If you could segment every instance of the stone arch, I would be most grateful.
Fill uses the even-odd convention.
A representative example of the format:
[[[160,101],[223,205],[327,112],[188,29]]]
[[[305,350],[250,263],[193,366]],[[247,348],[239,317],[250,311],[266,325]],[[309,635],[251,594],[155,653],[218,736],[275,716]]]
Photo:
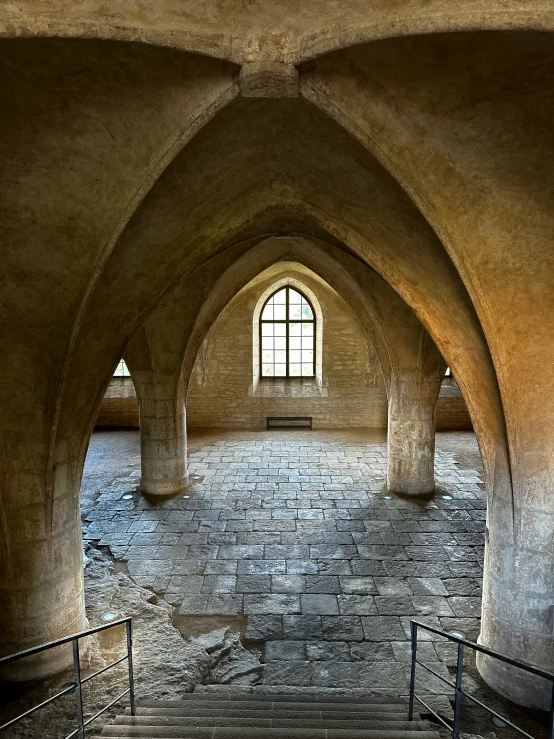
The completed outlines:
[[[181,380],[183,387],[187,387],[196,355],[210,326],[214,324],[223,309],[233,297],[260,273],[278,262],[286,259],[297,261],[313,271],[324,280],[344,298],[348,296],[347,300],[362,323],[370,341],[376,348],[387,388],[390,381],[391,363],[391,350],[382,329],[382,319],[369,294],[364,294],[345,267],[308,237],[299,235],[296,239],[267,237],[252,246],[220,276],[200,308],[183,353]],[[306,242],[304,248],[291,248],[292,241]],[[346,287],[350,275],[350,292]]]
[[[87,368],[91,366],[91,358],[87,356],[87,346],[93,347],[88,338],[96,334],[99,321],[112,322],[114,331],[130,317],[134,325],[128,322],[125,330],[127,335],[140,325],[141,318],[138,310],[131,313],[126,306],[126,315],[115,315],[115,305],[108,310],[128,269],[136,270],[136,263],[146,255],[148,263],[143,263],[143,271],[154,281],[161,264],[168,276],[172,275],[175,284],[189,270],[197,269],[200,263],[228,245],[244,239],[253,238],[256,232],[263,234],[282,231],[282,218],[311,222],[305,233],[315,230],[336,242],[342,241],[363,260],[373,265],[416,310],[424,324],[439,323],[433,330],[443,332],[443,354],[454,352],[459,356],[449,363],[454,366],[471,361],[475,364],[475,352],[479,353],[482,366],[487,368],[487,349],[467,296],[453,266],[428,225],[421,220],[415,229],[413,219],[422,219],[411,202],[394,184],[403,209],[408,209],[409,216],[403,217],[410,232],[402,233],[401,219],[396,219],[395,226],[403,238],[396,238],[399,253],[393,257],[392,253],[396,247],[388,233],[372,234],[367,230],[372,224],[360,224],[356,230],[352,223],[341,220],[339,211],[347,215],[354,209],[357,214],[367,210],[367,202],[352,203],[341,205],[344,195],[338,192],[333,193],[339,201],[335,209],[327,197],[325,206],[313,202],[313,191],[303,193],[300,184],[289,178],[290,186],[264,187],[255,193],[255,198],[248,199],[248,210],[240,210],[232,199],[218,214],[209,214],[210,235],[200,229],[196,235],[178,229],[179,219],[186,217],[188,211],[176,214],[176,218],[168,219],[173,229],[169,243],[157,224],[155,230],[143,222],[148,208],[147,219],[151,224],[158,208],[163,206],[165,215],[168,205],[163,199],[165,188],[170,187],[168,194],[174,197],[176,180],[182,159],[178,166],[171,165],[172,172],[164,173],[164,183],[159,182],[135,215],[122,237],[106,271],[105,279],[91,302],[87,324],[81,333],[80,356],[74,360],[76,368],[83,363]],[[210,138],[215,132],[204,129],[186,159],[187,176],[193,165],[208,178],[211,172],[197,150],[212,151]],[[477,413],[476,427],[488,423],[487,416],[494,401],[494,393],[485,393],[484,406]],[[138,285],[151,304],[140,308],[142,316],[154,307],[160,288],[152,283],[152,289],[147,291]],[[422,287],[431,271],[436,276],[435,285],[441,285],[434,295],[423,294]],[[410,261],[406,248],[402,252],[401,241],[406,238],[413,240],[413,248],[418,250],[417,260]],[[218,135],[233,129],[224,116],[215,127]],[[449,292],[449,310],[456,306],[455,322],[447,320],[445,295]],[[454,343],[447,334],[450,330],[448,323],[457,330],[457,339]],[[359,158],[368,156],[361,146],[351,155]],[[202,203],[211,203],[212,194],[207,193],[202,199]],[[156,248],[150,248],[149,239],[155,234]],[[235,178],[247,193],[244,178]],[[271,166],[277,177],[282,177],[273,161]],[[481,370],[471,380],[480,383]],[[351,145],[344,138],[339,142],[341,147]],[[114,340],[107,334],[101,339],[107,343]],[[236,166],[240,159],[229,159],[230,165]],[[357,178],[357,192],[362,193],[361,182]],[[270,211],[274,206],[281,213],[274,216]],[[82,396],[86,388],[74,388]],[[164,280],[164,287],[169,290],[172,285]],[[195,220],[186,226],[190,228],[198,224]],[[338,129],[329,130],[328,135],[338,133]],[[414,280],[413,270],[421,274]],[[180,274],[172,267],[179,264]],[[161,251],[165,242],[169,251]],[[136,297],[130,296],[130,306]],[[242,194],[239,190],[235,196],[240,198]],[[461,383],[464,392],[469,388]],[[391,204],[387,202],[386,206],[390,212]],[[222,218],[227,228],[222,229]],[[120,353],[121,339],[117,347]],[[456,373],[462,378],[463,372]],[[79,383],[83,373],[79,373]]]
[[[265,184],[248,202],[248,211],[242,213],[234,206],[228,211],[234,222],[227,221],[228,229],[211,244],[211,252],[241,238],[238,234],[254,233],[254,223],[259,222],[263,233],[283,231],[276,220],[272,224],[263,223],[263,215],[273,206],[279,206],[288,219],[292,213],[299,213],[330,235],[331,240],[348,242],[348,247],[382,274],[416,311],[428,329],[433,323],[433,332],[443,335],[441,351],[455,369],[467,401],[475,387],[485,383],[489,387],[480,397],[481,408],[474,404],[472,415],[476,428],[490,428],[490,432],[478,435],[487,448],[484,458],[494,460],[497,453],[497,444],[504,432],[494,428],[503,415],[487,345],[467,293],[455,269],[435,235],[422,219],[415,228],[413,220],[422,217],[402,190],[402,197],[396,185],[402,208],[410,212],[410,234],[401,233],[399,218],[395,223],[395,244],[388,233],[370,233],[371,224],[352,224],[341,217],[352,212],[361,213],[368,210],[368,202],[358,197],[359,202],[333,208],[328,196],[324,205],[316,203],[314,191],[302,192],[302,184],[289,177],[289,184],[281,190],[276,185],[269,191]],[[146,227],[141,214],[137,214],[133,226],[124,239],[137,255]],[[225,130],[237,130],[228,125],[228,116],[224,116],[213,128],[223,135]],[[199,147],[206,145],[215,131],[206,129],[196,141]],[[423,294],[422,290],[430,274],[434,274],[433,295]],[[406,238],[413,242],[413,249],[417,251],[417,260],[411,258],[406,245],[401,242]],[[459,368],[469,363],[473,366],[471,379]],[[181,233],[178,243],[191,243],[186,233]],[[278,179],[282,176],[278,168],[271,162],[272,171]],[[163,195],[158,192],[154,200],[148,203],[153,208]],[[335,191],[332,196],[341,202],[345,195]],[[355,155],[360,157],[368,155],[360,146]],[[210,226],[217,231],[217,221],[211,219]],[[488,465],[489,472],[498,467],[493,462]],[[457,338],[453,341],[450,330],[455,329]],[[360,180],[356,179],[357,189],[361,194]],[[155,232],[158,244],[160,235],[158,227]],[[340,140],[340,147],[349,145],[346,141]],[[199,156],[191,152],[192,162]],[[202,171],[208,171],[207,164]]]
[[[413,307],[422,295],[426,304],[418,309],[430,325],[433,311],[440,312],[442,304],[436,295],[426,298],[416,280],[431,263],[446,293],[450,288],[457,311],[455,326],[464,347],[463,329],[469,326],[469,335],[479,343],[478,328],[454,270],[434,240],[432,249],[425,251],[425,244],[434,236],[414,207],[389,178],[385,183],[387,198],[382,202],[382,172],[361,148],[330,125],[323,131],[331,146],[329,162],[340,149],[338,182],[322,183],[317,165],[327,157],[301,159],[301,148],[308,142],[301,138],[299,150],[288,153],[279,150],[267,169],[265,160],[253,156],[244,122],[248,108],[237,104],[238,115],[242,115],[242,138],[225,117],[216,116],[187,146],[185,156],[176,156],[128,221],[108,259],[89,274],[81,273],[72,286],[78,293],[74,300],[60,301],[65,311],[48,316],[59,330],[54,350],[40,360],[52,364],[51,382],[57,389],[46,405],[36,401],[32,407],[49,409],[48,440],[41,439],[36,427],[29,424],[31,458],[40,460],[41,475],[33,471],[28,485],[19,480],[10,496],[16,501],[17,484],[34,493],[33,505],[43,509],[46,529],[57,536],[59,546],[72,548],[63,561],[67,566],[67,600],[74,605],[50,620],[52,636],[79,628],[84,618],[77,529],[77,491],[87,446],[98,407],[114,367],[126,343],[172,287],[186,275],[198,274],[200,266],[218,253],[241,248],[241,243],[283,230],[283,217],[287,229],[343,244],[366,263],[371,263]],[[369,221],[377,222],[381,204],[388,215],[394,215],[395,233],[384,228],[371,232]],[[407,244],[418,250],[417,263],[408,270],[406,254],[398,256],[393,251],[394,244]],[[341,186],[350,185],[343,177],[351,164],[357,173],[353,181],[360,197],[350,200],[352,187],[341,194]],[[449,353],[455,352],[447,318],[439,326]],[[302,131],[303,115],[310,124],[313,112],[307,103],[296,120],[296,131]],[[214,135],[223,150],[234,153],[222,160],[214,161]],[[256,143],[261,151],[267,148],[267,131],[258,129]],[[225,190],[213,172],[224,171],[232,186]],[[72,309],[78,311],[78,327],[63,319]],[[275,124],[285,121],[291,110],[282,104]],[[237,176],[244,162],[256,164],[245,168],[245,178]],[[86,262],[84,254],[74,255],[77,264]],[[57,259],[72,253],[63,250],[63,241]],[[362,222],[357,230],[352,221],[359,215]],[[239,139],[224,139],[226,129]],[[457,366],[462,360],[449,361],[460,377]],[[130,169],[129,181],[134,182],[136,170]],[[258,188],[260,172],[267,180]],[[85,286],[86,298],[76,289]],[[60,531],[68,532],[62,545]],[[101,221],[107,229],[113,221]],[[49,558],[41,550],[36,556]],[[480,424],[487,429],[487,418]]]
[[[386,38],[442,32],[510,29],[554,30],[554,22],[551,6],[543,0],[533,0],[524,7],[508,8],[492,0],[474,0],[462,9],[445,9],[444,3],[434,0],[417,9],[407,0],[391,9],[386,0],[371,6],[355,3],[336,11],[310,3],[287,14],[287,28],[275,28],[275,17],[268,8],[269,2],[246,8],[238,4],[231,10],[228,6],[211,8],[208,23],[205,13],[198,11],[193,2],[160,3],[150,15],[148,6],[138,11],[128,2],[106,19],[100,0],[96,0],[84,7],[76,5],[69,8],[62,3],[43,11],[39,3],[28,3],[22,8],[5,7],[0,14],[0,35],[5,38],[37,36],[135,41],[174,48],[227,60],[240,64],[252,61],[268,65],[289,66],[347,47]],[[259,46],[256,42],[261,36],[265,42]],[[231,13],[235,23],[228,22]]]
[[[162,465],[168,484],[159,481],[153,486],[143,485],[143,491],[160,494],[179,491],[185,484],[185,476],[174,476],[172,468],[182,466],[184,460],[182,424],[183,398],[198,351],[221,312],[235,295],[264,272],[280,263],[299,262],[328,283],[350,306],[360,320],[368,339],[376,348],[384,375],[389,403],[398,403],[398,392],[404,396],[403,407],[411,407],[415,386],[417,397],[425,401],[427,420],[418,414],[419,401],[414,405],[415,416],[408,422],[415,433],[408,435],[406,426],[396,430],[396,421],[389,430],[391,439],[398,440],[391,446],[389,484],[393,490],[414,494],[433,490],[434,408],[445,366],[432,341],[411,310],[375,272],[345,251],[330,243],[317,244],[304,236],[269,237],[232,255],[225,251],[174,289],[147,321],[143,330],[129,343],[126,353],[130,366],[139,366],[142,352],[152,356],[145,375],[145,387],[153,386],[144,399],[139,398],[142,419],[143,408],[152,407],[150,418],[162,417],[165,428],[175,427],[182,430],[174,436],[166,437],[164,449],[170,449],[170,457]],[[306,292],[321,313],[317,297],[306,284],[286,275],[272,282],[259,298],[253,312],[255,328],[261,307],[270,294],[281,286],[291,283]],[[411,475],[402,466],[407,458],[403,451],[404,438],[415,439],[425,431],[420,462],[411,468]],[[147,415],[142,438],[144,468],[150,467],[149,456],[161,458],[159,452],[150,455],[144,451],[152,443],[152,428],[156,444],[156,427]],[[392,417],[407,422],[407,416],[393,412]],[[399,487],[404,478],[411,480],[409,486]],[[168,391],[172,401],[168,412],[167,405]]]
[[[401,39],[349,51],[315,63],[304,79],[304,92],[358,137],[402,184],[441,239],[469,293],[490,352],[504,437],[504,461],[493,459],[494,473],[489,475],[488,544],[486,552],[482,638],[490,647],[515,654],[523,660],[548,667],[544,645],[551,649],[550,616],[551,573],[553,464],[551,441],[554,410],[550,388],[553,382],[551,337],[554,330],[550,276],[554,262],[547,243],[553,230],[554,142],[549,124],[554,106],[551,83],[554,61],[550,33],[489,33]],[[512,700],[547,707],[549,698],[530,681],[520,682],[485,658],[477,658],[483,677]],[[503,82],[474,88],[471,82],[485,69],[494,69],[494,79]],[[430,121],[428,100],[441,100],[441,114]],[[410,87],[414,79],[426,79],[426,93]],[[336,83],[346,68],[350,81],[339,90]],[[505,597],[508,592],[519,594],[514,599]],[[529,574],[532,568],[536,575],[531,584]]]
[[[466,337],[458,344],[453,343],[447,334],[436,334],[436,325],[431,328],[434,333],[433,337],[458,377],[481,443],[485,447],[484,460],[489,471],[494,470],[494,456],[492,469],[490,465],[490,441],[495,449],[499,437],[490,436],[491,427],[487,428],[487,421],[482,408],[475,414],[477,400],[473,394],[472,384],[483,380],[474,375],[469,381],[464,366],[468,359],[472,361],[472,355],[465,356],[461,348],[466,340],[469,326],[466,322]],[[306,226],[307,223],[318,224],[319,228],[326,229],[330,240],[335,241],[341,238],[350,250],[365,262],[369,261],[366,247],[371,245],[357,234],[349,231],[344,225],[336,223],[325,214],[299,201],[288,202],[286,211],[289,215],[294,213],[304,218],[305,235],[309,237],[312,226]],[[407,289],[398,278],[398,263],[391,274],[385,262],[371,265],[386,279],[390,279],[393,287],[406,301],[425,325],[429,327],[427,308],[418,302],[417,292]],[[271,215],[271,208],[264,208],[261,212],[255,211],[237,222],[236,230],[220,240],[220,250],[226,241],[239,248],[241,244],[248,244],[250,237],[245,240],[240,234],[251,229],[258,219]],[[110,371],[104,375],[103,385],[97,390],[95,403],[91,410],[90,420],[83,436],[82,459],[83,460],[96,412],[110,377],[112,361],[110,361]],[[264,226],[262,221],[255,228],[263,233],[269,231],[278,231],[272,226]],[[488,403],[494,402],[494,395],[480,394],[480,399]],[[457,323],[464,317],[463,309],[458,312]],[[121,354],[121,349],[117,349],[117,356]],[[479,341],[478,334],[474,337]],[[485,430],[485,437],[481,435]],[[455,349],[457,356],[453,355]]]
[[[95,2],[62,10],[31,2],[25,8],[5,7],[0,15],[5,33],[143,37],[161,44],[194,45],[237,61],[264,70],[285,78],[299,60],[312,59],[301,71],[303,92],[316,79],[313,99],[342,121],[337,126],[303,99],[223,104],[239,92],[238,69],[197,58],[188,78],[174,53],[145,45],[9,40],[10,48],[58,48],[47,69],[49,85],[36,83],[41,64],[3,59],[7,89],[33,82],[32,93],[20,97],[21,109],[9,104],[2,142],[9,173],[5,228],[9,294],[3,313],[7,352],[3,458],[6,468],[4,529],[8,537],[22,507],[28,505],[42,539],[12,536],[1,581],[8,594],[30,574],[35,588],[55,589],[59,596],[40,622],[29,621],[18,639],[54,637],[84,624],[75,492],[100,389],[128,339],[173,285],[236,241],[293,228],[290,213],[304,217],[301,233],[343,245],[377,270],[415,310],[455,370],[467,399],[485,458],[490,507],[484,638],[495,648],[517,645],[517,655],[541,665],[553,643],[550,625],[553,526],[551,437],[554,418],[552,383],[552,195],[554,182],[551,85],[553,61],[550,36],[518,33],[496,36],[493,50],[481,34],[434,36],[429,32],[495,27],[552,29],[552,10],[545,0],[534,0],[514,12],[491,2],[477,0],[462,12],[435,12],[434,0],[416,13],[409,4],[372,4],[370,20],[364,3],[340,10],[349,25],[338,25],[315,5],[305,3],[281,33],[269,34],[262,1],[243,26],[236,17],[230,36],[226,14],[213,16],[202,37],[190,4],[182,4],[172,40],[164,8],[141,21],[124,5],[123,31],[114,31],[117,20],[90,22]],[[181,155],[173,156],[183,120],[188,132],[198,131]],[[474,85],[484,65],[494,67],[493,88]],[[118,85],[130,68],[148,73],[138,85]],[[15,620],[2,615],[6,641],[14,645]],[[395,55],[403,42],[409,51],[422,42],[431,53]],[[255,220],[273,206],[280,207],[283,218]],[[364,42],[391,33],[407,35],[378,45]],[[511,696],[510,674],[491,676]],[[40,612],[34,588],[26,601],[29,614]],[[413,85],[409,73],[419,64],[422,85]],[[56,300],[40,300],[51,295],[70,266]],[[40,124],[29,114],[46,101]],[[300,32],[305,19],[312,20],[310,38]],[[51,198],[35,197],[46,182]],[[463,43],[481,51],[470,60]],[[495,115],[498,100],[508,115]],[[204,125],[221,103],[221,113]],[[527,701],[533,686],[521,688]],[[167,96],[155,97],[161,83]],[[529,571],[539,572],[529,587]]]

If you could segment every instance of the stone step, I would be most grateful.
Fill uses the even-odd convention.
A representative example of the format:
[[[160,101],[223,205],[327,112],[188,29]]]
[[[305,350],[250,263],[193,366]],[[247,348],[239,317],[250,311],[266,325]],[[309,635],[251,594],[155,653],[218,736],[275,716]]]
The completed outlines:
[[[375,702],[371,700],[362,702],[340,701],[304,702],[290,695],[291,701],[280,701],[269,698],[265,700],[258,696],[256,700],[244,701],[240,700],[226,701],[220,701],[219,697],[210,699],[157,701],[151,700],[141,700],[140,708],[192,708],[205,709],[223,708],[225,703],[233,710],[292,710],[296,711],[313,710],[315,705],[321,705],[325,711],[361,711],[398,712],[407,711],[408,704],[404,701],[400,702]]]
[[[144,739],[439,739],[438,733],[431,731],[405,730],[389,730],[314,728],[265,728],[255,727],[251,728],[237,727],[209,727],[201,728],[181,726],[140,726],[110,725],[105,727],[100,736],[93,739],[118,739],[122,737],[129,739],[137,738]]]
[[[125,715],[117,717],[112,725],[144,726],[160,726],[225,727],[294,728],[333,728],[377,730],[424,730],[428,728],[427,723],[420,721],[414,721],[410,722],[405,719],[400,721],[355,719],[336,716],[332,718],[300,718],[299,716],[286,718],[269,716],[265,718],[258,717],[250,718],[237,716],[233,717],[218,717],[154,716],[136,716]]]
[[[250,688],[244,691],[229,691],[223,690],[218,686],[203,686],[202,690],[184,694],[178,701],[191,700],[213,701],[214,696],[220,701],[246,701],[295,702],[299,703],[316,702],[327,702],[368,703],[399,703],[407,705],[407,697],[383,695],[379,694],[371,695],[353,696],[350,690],[347,694],[335,689],[328,689],[324,691],[308,690],[298,688],[290,692],[278,690],[278,686],[271,686],[270,690],[265,687]]]
[[[131,716],[129,709],[104,728],[99,739],[342,739],[439,739],[438,733],[429,729],[428,723],[420,720],[407,721],[407,701],[402,697],[381,695],[361,695],[354,697],[337,692],[321,691],[269,693],[223,690],[219,689],[187,694],[176,700],[141,700],[135,716]]]
[[[286,718],[319,719],[327,718],[331,719],[339,717],[343,719],[350,718],[357,720],[405,721],[407,717],[407,710],[390,712],[380,710],[379,705],[368,711],[358,709],[351,711],[347,705],[343,706],[344,710],[324,710],[323,706],[318,710],[310,707],[300,711],[296,708],[288,709],[287,704],[277,707],[270,708],[266,707],[254,710],[227,706],[215,708],[198,707],[193,703],[180,708],[160,706],[156,707],[150,707],[137,706],[136,715],[141,716],[167,716],[190,717],[198,716],[207,718],[211,717],[266,718]],[[125,709],[125,715],[130,715],[130,708]]]

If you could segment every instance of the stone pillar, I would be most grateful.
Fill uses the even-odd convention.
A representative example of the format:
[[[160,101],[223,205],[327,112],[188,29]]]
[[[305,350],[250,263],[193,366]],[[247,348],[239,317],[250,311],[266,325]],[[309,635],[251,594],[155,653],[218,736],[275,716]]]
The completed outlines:
[[[53,480],[45,484],[44,468],[31,472],[22,465],[4,477],[0,498],[0,523],[1,527],[0,548],[0,654],[5,655],[24,650],[88,628],[84,605],[83,571],[79,501],[79,484],[63,465],[58,466]],[[44,679],[70,666],[72,661],[71,644],[5,666],[0,675],[2,679],[20,681]]]
[[[162,385],[154,382],[137,389],[140,407],[141,449],[141,473],[140,488],[143,493],[151,495],[173,495],[185,490],[188,484],[185,407],[182,398],[175,401],[175,394]]]
[[[492,649],[550,672],[554,670],[554,476],[545,457],[543,474],[529,474],[523,479],[521,468],[512,484],[506,466],[496,462],[494,487],[489,493],[488,500],[481,630],[478,642]],[[495,690],[512,701],[528,707],[549,710],[552,690],[551,683],[491,658],[477,655],[477,667],[484,680]]]
[[[388,458],[387,487],[390,492],[416,496],[434,493],[435,410],[440,384],[440,379],[421,378],[419,373],[405,374],[401,375],[393,373],[390,385],[388,409]]]

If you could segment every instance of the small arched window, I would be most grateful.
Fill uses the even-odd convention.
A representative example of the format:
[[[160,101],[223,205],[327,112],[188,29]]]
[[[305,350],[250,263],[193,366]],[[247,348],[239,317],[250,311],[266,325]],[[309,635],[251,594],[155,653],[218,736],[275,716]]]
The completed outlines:
[[[287,285],[273,293],[264,304],[260,317],[260,376],[289,378],[298,377],[315,377],[315,339],[316,331],[314,310],[309,300],[300,292]]]
[[[121,358],[114,372],[114,377],[130,377],[130,373],[124,360]]]

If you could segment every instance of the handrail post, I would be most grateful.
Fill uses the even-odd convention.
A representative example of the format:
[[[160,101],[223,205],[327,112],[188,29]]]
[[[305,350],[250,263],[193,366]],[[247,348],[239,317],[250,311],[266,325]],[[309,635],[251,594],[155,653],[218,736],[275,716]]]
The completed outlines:
[[[454,712],[454,717],[452,735],[452,739],[459,739],[459,730],[461,714],[462,683],[463,667],[464,645],[459,641],[458,646],[456,673]]]
[[[78,730],[79,739],[85,739],[85,733],[83,709],[81,678],[80,662],[79,645],[79,638],[77,637],[72,641],[73,649],[73,662],[76,703],[76,707]]]
[[[552,696],[550,700],[550,739],[554,739],[554,680],[552,683]]]
[[[412,722],[413,718],[414,699],[415,683],[416,662],[417,654],[417,625],[412,621],[410,621],[411,647],[411,664],[410,687],[409,699],[408,720]]]
[[[130,699],[130,705],[131,715],[135,716],[135,702],[134,681],[133,658],[132,654],[133,640],[133,618],[126,622],[127,649],[128,663],[129,683],[130,691],[129,695]]]

